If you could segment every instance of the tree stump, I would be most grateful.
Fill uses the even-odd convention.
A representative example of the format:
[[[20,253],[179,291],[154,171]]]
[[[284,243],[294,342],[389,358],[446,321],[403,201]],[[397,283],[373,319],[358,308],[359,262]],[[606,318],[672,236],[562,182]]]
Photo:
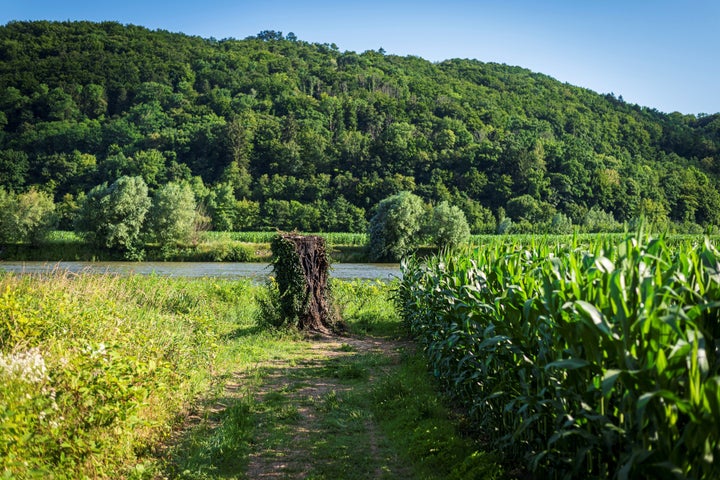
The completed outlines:
[[[330,266],[327,256],[325,241],[323,237],[292,234],[280,234],[272,241],[273,267],[280,296],[280,308],[288,320],[296,324],[299,330],[310,331],[327,334],[331,333],[333,320],[330,307],[328,279]]]

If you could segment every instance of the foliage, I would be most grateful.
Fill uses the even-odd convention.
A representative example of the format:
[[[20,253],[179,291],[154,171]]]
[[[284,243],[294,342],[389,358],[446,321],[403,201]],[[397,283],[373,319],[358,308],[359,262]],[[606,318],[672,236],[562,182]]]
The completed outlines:
[[[465,216],[461,209],[456,206],[452,206],[446,201],[444,201],[433,208],[428,228],[428,235],[432,240],[433,243],[439,247],[447,248],[452,250],[467,243],[470,237],[470,230]]]
[[[7,192],[0,187],[0,210],[2,214],[0,218],[0,243],[9,243],[24,242],[36,245],[44,241],[57,224],[58,219],[55,210],[55,206],[51,198],[48,194],[32,189],[28,192],[17,194],[13,192]]]
[[[336,313],[332,308],[328,282],[330,265],[326,251],[325,242],[322,237],[293,234],[278,234],[271,243],[274,278],[273,283],[277,285],[277,294],[270,298],[278,300],[278,307],[285,324],[304,331],[327,334],[340,327]]]
[[[172,279],[156,277],[122,277],[56,272],[47,276],[7,275],[0,277],[0,380],[0,470],[7,478],[130,478],[145,465],[158,462],[152,457],[152,450],[167,439],[178,416],[197,395],[208,390],[212,373],[221,367],[217,360],[222,335],[236,328],[239,318],[249,323],[250,315],[242,309],[252,301],[252,288],[246,281]]]
[[[152,199],[152,203],[148,212],[147,227],[154,239],[162,245],[169,245],[175,243],[184,243],[189,241],[194,233],[195,217],[196,206],[193,192],[187,184],[168,183],[158,189]]]
[[[419,235],[425,210],[422,200],[417,195],[404,191],[384,199],[377,205],[375,213],[370,221],[368,234],[370,257],[374,260],[397,260],[410,253],[412,249],[420,245]]]
[[[214,229],[245,230],[271,229],[363,232],[376,203],[402,191],[411,191],[431,205],[446,201],[463,209],[473,233],[493,233],[507,211],[516,231],[551,232],[551,216],[560,212],[580,226],[587,211],[600,209],[622,224],[642,215],[663,229],[668,223],[706,228],[720,224],[719,162],[720,128],[719,114],[699,116],[665,113],[567,84],[518,67],[457,58],[434,63],[413,56],[400,57],[379,51],[345,52],[326,44],[313,44],[276,32],[243,39],[205,39],[114,22],[12,22],[0,27],[0,186],[21,193],[33,188],[53,194],[57,204],[69,193],[75,199],[100,184],[111,184],[123,176],[140,176],[152,192],[168,182],[201,182],[209,195],[196,195],[212,218]]]
[[[715,459],[720,453],[719,408],[720,363],[716,346],[719,338],[720,254],[709,241],[696,243],[680,240],[672,242],[638,235],[615,241],[610,238],[581,243],[579,239],[552,244],[530,239],[527,243],[496,243],[480,248],[473,254],[436,256],[424,262],[412,259],[405,263],[396,302],[409,329],[422,345],[433,372],[463,405],[496,450],[516,458],[541,478],[716,478],[720,473]]]
[[[213,232],[204,232],[201,238],[206,241],[219,240],[233,240],[241,242],[260,244],[266,243],[270,244],[277,234],[276,232],[255,231],[239,232]],[[329,245],[358,246],[362,246],[367,244],[368,238],[366,233],[330,232],[306,232],[306,234],[323,237]]]
[[[277,307],[279,314],[271,314],[269,307],[263,309],[274,326],[298,326],[307,309],[307,291],[305,275],[295,243],[280,234],[276,234],[271,244],[274,278],[270,286],[270,302],[277,302]]]
[[[584,230],[591,233],[610,232],[614,232],[621,231],[622,225],[614,219],[613,215],[596,207],[593,207],[588,211],[583,220],[583,224]]]
[[[141,235],[141,229],[151,202],[145,182],[139,177],[122,177],[109,186],[105,184],[94,188],[90,191],[84,201],[77,218],[76,229],[83,234],[84,238],[92,244],[99,247],[111,249],[116,248],[129,254],[135,254],[140,246]]]
[[[264,286],[266,287],[257,294],[256,299],[258,306],[255,322],[263,329],[281,329],[291,324],[288,318],[282,309],[283,305],[277,283],[273,278]]]

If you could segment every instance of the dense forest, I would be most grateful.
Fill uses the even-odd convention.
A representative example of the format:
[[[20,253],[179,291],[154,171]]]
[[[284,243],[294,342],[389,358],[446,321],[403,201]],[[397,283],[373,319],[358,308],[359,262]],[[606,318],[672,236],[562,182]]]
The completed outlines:
[[[474,234],[501,231],[561,231],[578,224],[589,230],[612,229],[643,216],[662,226],[692,232],[720,225],[720,114],[695,116],[664,112],[631,104],[612,94],[603,95],[518,67],[457,58],[434,64],[421,58],[389,55],[382,51],[342,52],[333,44],[313,44],[270,30],[246,39],[207,39],[111,22],[11,22],[0,28],[0,187],[7,192],[43,192],[51,196],[61,215],[61,227],[71,227],[74,212],[92,188],[125,177],[142,177],[151,196],[167,183],[187,183],[215,230],[299,229],[306,231],[364,231],[375,205],[382,199],[402,191],[412,191],[431,206],[445,201],[462,209]]]

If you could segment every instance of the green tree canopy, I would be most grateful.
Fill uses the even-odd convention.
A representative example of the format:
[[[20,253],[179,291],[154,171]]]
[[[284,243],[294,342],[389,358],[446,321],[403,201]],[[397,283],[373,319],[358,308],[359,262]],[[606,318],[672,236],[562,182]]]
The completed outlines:
[[[443,248],[454,249],[462,245],[467,243],[470,237],[470,231],[468,223],[464,213],[459,207],[451,205],[446,201],[444,201],[434,207],[431,213],[428,229],[428,235],[436,246]]]
[[[720,115],[667,114],[568,84],[523,68],[466,59],[435,61],[371,52],[342,52],[328,44],[314,44],[268,31],[245,39],[206,39],[115,22],[9,22],[0,29],[0,186],[20,193],[33,189],[52,193],[57,204],[69,193],[76,197],[97,185],[113,183],[123,176],[141,176],[152,194],[164,184],[200,177],[216,198],[196,197],[213,217],[215,229],[246,228],[233,219],[234,202],[245,199],[264,212],[297,215],[298,222],[324,230],[359,227],[358,211],[369,221],[373,206],[389,196],[408,190],[433,205],[445,201],[462,209],[474,232],[493,231],[503,219],[499,209],[507,211],[514,228],[526,231],[551,231],[553,217],[580,225],[590,209],[599,209],[626,223],[643,211],[669,225],[718,226],[720,216]],[[342,215],[322,213],[342,196],[353,208],[340,204]],[[265,226],[293,223],[279,218],[260,218]]]
[[[424,204],[421,198],[407,191],[404,191],[384,199],[377,205],[375,212],[370,221],[368,229],[369,235],[369,249],[371,260],[390,260],[397,261],[409,253],[421,243],[420,233],[425,209]]]
[[[141,177],[131,177],[123,176],[110,185],[104,184],[92,189],[82,203],[76,222],[76,230],[92,244],[98,247],[112,249],[117,249],[124,252],[129,256],[137,255],[141,242],[141,229],[151,203],[147,186]]]
[[[147,223],[147,228],[152,238],[162,245],[171,245],[177,243],[189,241],[194,232],[196,205],[194,194],[188,184],[171,183],[164,185],[155,192],[148,214]]]
[[[13,243],[20,242],[38,244],[46,238],[48,233],[56,227],[58,219],[52,197],[46,193],[33,190],[18,194],[6,191],[0,187],[0,238],[0,243]]]

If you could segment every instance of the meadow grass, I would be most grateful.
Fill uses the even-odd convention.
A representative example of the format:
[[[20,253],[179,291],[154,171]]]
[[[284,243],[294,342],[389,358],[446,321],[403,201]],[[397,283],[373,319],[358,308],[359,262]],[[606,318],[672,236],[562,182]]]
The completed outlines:
[[[422,357],[404,338],[405,333],[392,301],[392,286],[381,282],[345,281],[334,280],[331,286],[335,303],[349,330],[356,336],[393,341],[404,339],[396,348],[403,352],[394,358],[377,352],[360,350],[351,340],[336,347],[340,356],[320,354],[311,339],[283,330],[272,333],[252,326],[242,328],[233,334],[235,339],[225,359],[235,367],[232,391],[218,391],[215,401],[227,407],[206,417],[182,436],[174,445],[164,472],[170,476],[187,479],[226,478],[243,478],[254,457],[267,462],[280,461],[283,470],[274,472],[283,478],[354,479],[381,478],[416,478],[431,479],[498,478],[502,471],[495,457],[482,453],[476,439],[462,435],[450,408],[429,373]],[[318,388],[328,390],[320,395],[307,395]]]
[[[249,243],[262,244],[269,244],[278,233],[274,231],[246,232],[227,232],[209,231],[203,233],[201,237],[203,241],[231,240]],[[308,235],[317,235],[323,237],[330,246],[363,246],[367,244],[367,233],[329,232],[321,232],[319,233],[305,233]]]
[[[214,381],[222,338],[250,315],[251,302],[237,300],[250,297],[254,287],[247,281],[189,280],[154,277],[121,277],[57,272],[41,276],[2,274],[0,280],[0,348],[2,353],[0,423],[0,472],[22,478],[54,475],[58,478],[117,478],[142,469],[153,448],[167,438],[178,415],[196,396],[208,391]],[[39,378],[28,382],[24,369],[42,371]],[[29,355],[34,356],[34,365],[22,360]]]
[[[274,432],[265,440],[298,448],[318,478],[337,478],[363,462],[364,453],[354,448],[360,434],[388,465],[415,465],[410,478],[448,478],[457,465],[495,469],[493,461],[478,462],[476,441],[453,434],[452,441],[439,434],[429,440],[413,419],[428,419],[422,428],[435,432],[454,431],[449,416],[423,364],[409,352],[399,365],[376,353],[355,352],[349,344],[339,348],[352,357],[340,360],[318,358],[311,339],[289,330],[268,330],[257,327],[255,296],[264,288],[244,280],[189,279],[148,276],[77,275],[58,271],[44,276],[0,274],[0,472],[3,478],[245,478],[249,457],[263,431]],[[391,287],[381,282],[332,282],[337,308],[355,334],[392,339],[402,335],[402,327],[389,296]],[[331,393],[309,406],[288,401],[291,392],[328,376],[353,388],[344,392]],[[261,365],[286,365],[295,372],[291,384],[260,403],[251,398],[272,376],[273,370]],[[321,435],[300,443],[295,442],[302,407],[322,413]],[[385,439],[373,444],[367,422],[376,422]],[[394,393],[394,385],[403,386],[400,396]],[[318,362],[314,368],[303,368],[309,362]],[[238,390],[229,396],[229,385]],[[421,394],[426,400],[412,400]]]

